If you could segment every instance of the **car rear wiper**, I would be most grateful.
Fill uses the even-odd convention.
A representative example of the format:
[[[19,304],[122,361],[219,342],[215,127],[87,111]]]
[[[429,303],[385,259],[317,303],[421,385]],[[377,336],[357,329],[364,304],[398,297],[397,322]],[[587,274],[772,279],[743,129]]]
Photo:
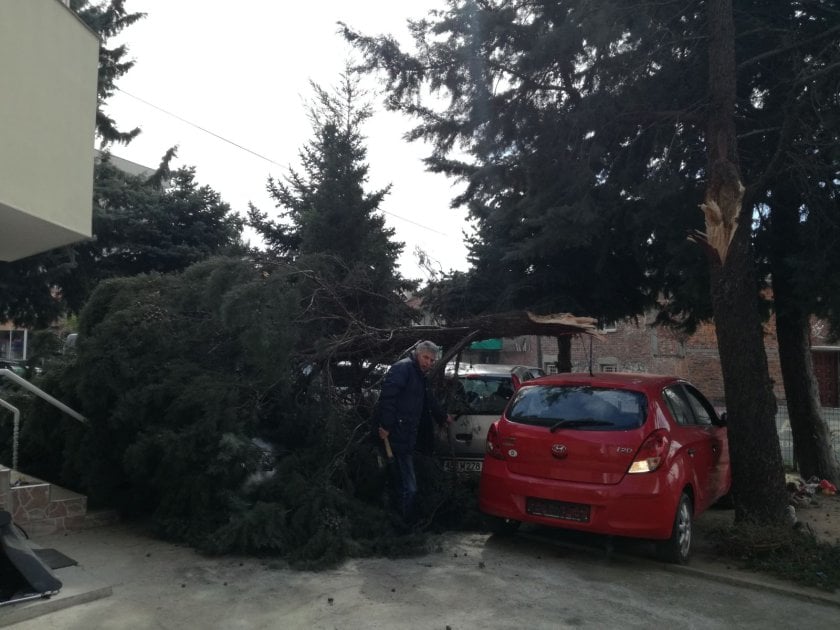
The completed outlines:
[[[561,428],[569,428],[587,426],[614,426],[614,422],[599,420],[592,418],[581,418],[577,419],[561,419],[556,422],[549,428],[552,433]]]

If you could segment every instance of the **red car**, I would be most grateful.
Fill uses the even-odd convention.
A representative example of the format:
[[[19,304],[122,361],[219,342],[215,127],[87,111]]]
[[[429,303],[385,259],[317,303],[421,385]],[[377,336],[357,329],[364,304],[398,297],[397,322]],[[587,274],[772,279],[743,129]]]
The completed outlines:
[[[681,378],[644,374],[600,373],[596,375],[572,373],[543,377],[527,383],[514,395],[501,418],[489,428],[479,490],[479,506],[497,533],[509,533],[525,522],[602,534],[654,539],[661,559],[684,564],[690,555],[693,519],[729,492],[731,478],[725,414],[721,418],[700,391]]]

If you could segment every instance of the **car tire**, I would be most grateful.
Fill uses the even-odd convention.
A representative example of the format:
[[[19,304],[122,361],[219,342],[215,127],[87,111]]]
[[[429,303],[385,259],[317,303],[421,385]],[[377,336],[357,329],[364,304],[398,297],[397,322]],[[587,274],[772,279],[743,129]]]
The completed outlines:
[[[682,493],[678,503],[670,538],[657,543],[657,555],[661,561],[676,564],[687,564],[690,555],[693,532],[693,512],[691,499],[688,494]]]
[[[487,526],[491,533],[500,536],[510,536],[515,534],[522,522],[512,519],[490,516],[486,516],[485,518]]]

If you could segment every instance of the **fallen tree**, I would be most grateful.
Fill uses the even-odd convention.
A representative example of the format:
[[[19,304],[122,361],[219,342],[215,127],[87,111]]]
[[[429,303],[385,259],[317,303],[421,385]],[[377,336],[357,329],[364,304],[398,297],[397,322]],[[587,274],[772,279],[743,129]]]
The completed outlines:
[[[363,358],[372,362],[387,362],[403,354],[419,340],[428,339],[443,347],[445,352],[436,367],[439,367],[458,354],[471,342],[500,337],[513,337],[525,335],[558,336],[586,335],[598,337],[596,319],[588,317],[579,317],[566,313],[546,315],[537,315],[524,310],[504,313],[482,315],[439,326],[410,326],[387,329],[361,328],[348,330],[343,336],[323,340],[317,347],[303,353],[314,362],[350,360]]]

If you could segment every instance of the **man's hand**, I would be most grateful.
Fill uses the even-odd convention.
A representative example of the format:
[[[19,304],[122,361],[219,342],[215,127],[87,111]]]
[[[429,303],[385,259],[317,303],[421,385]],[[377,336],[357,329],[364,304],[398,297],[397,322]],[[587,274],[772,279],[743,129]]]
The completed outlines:
[[[382,427],[379,427],[378,431],[380,439],[384,440],[385,439],[389,436],[389,431],[388,431]]]

